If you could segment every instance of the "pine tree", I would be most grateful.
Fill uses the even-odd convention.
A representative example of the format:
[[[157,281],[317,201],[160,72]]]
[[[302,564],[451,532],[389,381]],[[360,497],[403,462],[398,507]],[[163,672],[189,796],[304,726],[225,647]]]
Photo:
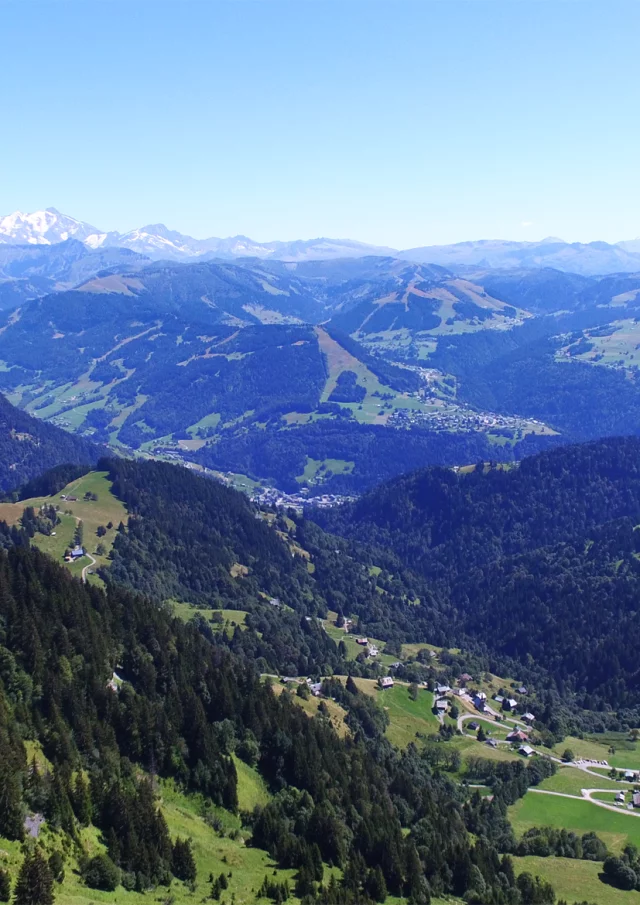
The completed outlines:
[[[89,785],[81,771],[77,773],[74,783],[72,797],[73,810],[77,819],[82,826],[88,826],[92,820],[92,811]]]
[[[367,892],[372,899],[377,902],[384,902],[387,896],[387,889],[384,875],[379,865],[369,871],[365,886]]]
[[[54,881],[50,868],[40,849],[36,847],[31,851],[27,851],[19,872],[15,889],[15,905],[53,905],[54,899],[53,885]]]
[[[172,871],[177,878],[184,881],[194,883],[197,871],[191,845],[191,841],[188,838],[183,840],[178,837],[173,845],[172,858]]]
[[[24,810],[22,804],[22,790],[20,774],[9,767],[0,770],[0,835],[10,839],[21,840],[24,835]],[[3,755],[0,751],[0,761]]]

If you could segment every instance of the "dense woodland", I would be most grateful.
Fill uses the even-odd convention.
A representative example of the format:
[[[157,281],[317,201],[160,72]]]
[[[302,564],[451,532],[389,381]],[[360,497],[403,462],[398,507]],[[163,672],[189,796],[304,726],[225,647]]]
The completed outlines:
[[[108,858],[85,860],[85,883],[99,885],[114,876],[138,891],[169,882],[172,875],[188,880],[190,859],[181,841],[171,839],[149,781],[141,777],[135,766],[175,779],[187,790],[200,791],[213,802],[236,811],[236,771],[229,754],[233,749],[256,765],[275,794],[269,805],[246,817],[252,827],[254,843],[267,849],[281,865],[297,869],[296,894],[308,901],[355,902],[382,901],[388,892],[427,904],[431,894],[473,892],[485,903],[520,905],[531,878],[516,878],[507,855],[501,855],[505,802],[497,796],[489,810],[480,799],[466,806],[458,788],[413,748],[398,755],[370,721],[343,742],[322,718],[310,720],[286,695],[277,699],[249,662],[214,644],[193,625],[185,625],[148,599],[110,585],[106,593],[83,585],[43,555],[22,545],[0,557],[0,801],[0,835],[21,839],[25,810],[41,809],[49,822],[75,839],[79,825],[95,824],[107,844]],[[27,761],[23,738],[38,740],[53,768],[45,772]],[[343,881],[323,884],[323,863],[343,867]],[[116,665],[124,682],[118,692],[108,686]],[[37,872],[39,864],[26,860],[23,873]],[[485,830],[474,843],[467,828],[477,834],[480,821]],[[522,795],[534,774],[517,786]]]
[[[486,468],[481,465],[464,474],[438,468],[419,471],[378,488],[354,504],[316,516],[325,527],[377,549],[392,549],[404,565],[423,576],[450,621],[450,632],[471,645],[481,643],[494,655],[512,658],[523,667],[546,670],[562,693],[570,693],[583,708],[605,711],[612,707],[637,711],[640,704],[637,665],[640,532],[640,441],[631,438],[606,440],[557,450],[526,459],[517,468]]]
[[[4,396],[0,395],[0,492],[5,493],[12,491],[51,468],[63,464],[90,465],[95,463],[101,454],[100,448],[88,440],[68,433],[28,415],[11,405]]]

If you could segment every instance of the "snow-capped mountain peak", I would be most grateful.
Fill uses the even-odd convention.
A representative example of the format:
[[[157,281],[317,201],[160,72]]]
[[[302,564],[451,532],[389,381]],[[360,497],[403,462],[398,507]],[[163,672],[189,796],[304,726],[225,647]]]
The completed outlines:
[[[7,244],[52,244],[67,240],[73,237],[83,242],[88,235],[96,232],[95,228],[74,218],[62,214],[53,207],[31,213],[25,213],[17,211],[0,219],[0,242]]]
[[[24,245],[28,244],[51,245],[74,237],[93,250],[112,247],[126,248],[154,259],[187,260],[205,256],[231,259],[245,257],[275,258],[285,260],[308,260],[392,253],[392,249],[383,249],[347,240],[318,240],[285,242],[278,241],[259,243],[243,235],[226,238],[197,239],[170,229],[162,223],[151,224],[123,233],[116,231],[102,231],[89,224],[68,216],[52,207],[31,213],[15,212],[0,219],[0,244]]]

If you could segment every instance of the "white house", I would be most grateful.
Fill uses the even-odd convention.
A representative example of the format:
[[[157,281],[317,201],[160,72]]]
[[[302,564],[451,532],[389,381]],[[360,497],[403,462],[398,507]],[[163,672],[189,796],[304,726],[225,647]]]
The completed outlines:
[[[390,688],[394,686],[394,682],[392,676],[385,676],[387,677],[382,677],[378,679],[378,683],[380,688],[385,689]]]

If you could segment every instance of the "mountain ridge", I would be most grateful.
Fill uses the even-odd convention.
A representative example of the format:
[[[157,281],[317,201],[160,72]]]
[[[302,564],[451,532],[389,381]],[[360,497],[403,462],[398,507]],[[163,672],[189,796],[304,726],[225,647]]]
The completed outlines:
[[[349,239],[318,237],[308,240],[296,239],[289,241],[276,240],[259,242],[241,234],[227,238],[210,237],[198,239],[168,228],[164,223],[148,224],[126,232],[100,230],[92,225],[64,214],[53,207],[27,214],[17,211],[0,218],[0,245],[47,245],[73,238],[83,242],[91,249],[122,247],[153,258],[180,261],[215,257],[232,259],[247,257],[295,262],[334,259],[372,255],[391,256],[412,262],[438,264],[456,269],[481,266],[499,269],[523,267],[534,269],[551,266],[557,269],[587,275],[640,271],[640,242],[637,238],[612,244],[600,241],[570,243],[555,237],[547,237],[539,241],[525,241],[486,239],[439,245],[421,246],[400,250]]]

